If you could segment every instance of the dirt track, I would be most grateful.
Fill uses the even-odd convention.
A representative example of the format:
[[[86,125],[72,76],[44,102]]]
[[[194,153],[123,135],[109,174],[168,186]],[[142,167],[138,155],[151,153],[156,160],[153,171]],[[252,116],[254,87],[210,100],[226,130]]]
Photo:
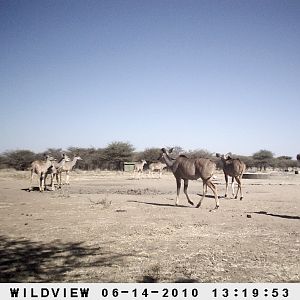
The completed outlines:
[[[300,239],[299,233],[300,223],[300,175],[288,174],[277,175],[265,180],[244,180],[244,200],[229,199],[220,198],[220,210],[211,212],[215,205],[213,197],[204,199],[202,207],[198,209],[189,206],[182,192],[180,199],[181,206],[175,208],[175,180],[172,174],[164,174],[162,179],[149,178],[133,179],[131,174],[105,172],[73,173],[70,177],[71,186],[65,186],[60,190],[41,193],[36,190],[27,193],[29,178],[28,172],[0,171],[0,239],[0,282],[179,282],[300,282],[300,265],[299,261]],[[197,193],[202,192],[202,183],[198,182],[190,182],[189,193],[194,203],[199,200]],[[225,189],[223,175],[219,173],[216,180],[219,195],[223,197]]]

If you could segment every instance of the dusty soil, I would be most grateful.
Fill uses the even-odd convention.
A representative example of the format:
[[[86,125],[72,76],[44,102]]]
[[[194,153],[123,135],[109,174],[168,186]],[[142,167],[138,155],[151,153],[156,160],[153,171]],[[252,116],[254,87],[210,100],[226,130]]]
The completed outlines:
[[[299,263],[300,243],[299,231],[300,227],[300,175],[290,174],[277,174],[268,179],[243,179],[245,197],[242,201],[230,198],[223,198],[225,187],[222,173],[218,174],[215,181],[220,197],[220,209],[212,212],[215,204],[211,191],[200,209],[189,206],[183,193],[180,194],[180,207],[175,207],[175,180],[172,174],[166,173],[159,179],[149,177],[145,175],[138,179],[127,173],[99,172],[73,172],[70,177],[71,186],[64,186],[61,190],[40,192],[36,189],[28,193],[29,176],[28,172],[0,171],[0,282],[260,282],[300,282],[300,267]],[[202,184],[198,181],[190,182],[189,193],[192,200],[196,203],[200,199],[197,193],[202,192]]]

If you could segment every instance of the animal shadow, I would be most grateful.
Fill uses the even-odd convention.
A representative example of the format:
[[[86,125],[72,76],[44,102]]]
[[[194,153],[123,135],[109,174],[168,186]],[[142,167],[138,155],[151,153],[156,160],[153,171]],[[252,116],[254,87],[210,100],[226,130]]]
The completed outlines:
[[[193,208],[193,206],[177,205],[177,206],[173,204],[163,203],[159,203],[149,202],[133,200],[128,200],[127,202],[135,203],[139,203],[149,205],[155,206],[168,207],[186,208]]]
[[[299,216],[295,216],[285,215],[277,214],[269,213],[265,211],[260,211],[256,212],[253,212],[251,213],[265,215],[269,216],[282,218],[287,219],[289,219],[300,220],[300,217]]]

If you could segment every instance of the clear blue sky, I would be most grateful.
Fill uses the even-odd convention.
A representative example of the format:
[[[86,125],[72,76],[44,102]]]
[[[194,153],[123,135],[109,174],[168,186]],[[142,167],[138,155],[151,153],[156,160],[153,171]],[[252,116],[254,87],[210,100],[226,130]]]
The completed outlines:
[[[70,146],[81,147],[104,147],[112,141],[123,141],[132,143],[138,151],[150,147],[159,147],[177,145],[187,149],[206,149],[212,152],[232,152],[237,154],[250,155],[261,149],[271,150],[276,155],[295,155],[300,152],[300,1],[293,0],[223,1],[200,0],[196,1],[129,1],[23,1],[1,0],[0,5],[0,127],[0,152],[8,150],[27,149],[39,152],[51,147],[66,149]]]

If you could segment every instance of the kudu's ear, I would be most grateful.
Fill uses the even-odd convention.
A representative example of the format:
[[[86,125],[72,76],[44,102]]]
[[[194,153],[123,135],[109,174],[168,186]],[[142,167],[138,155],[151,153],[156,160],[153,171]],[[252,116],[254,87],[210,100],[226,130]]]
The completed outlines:
[[[229,152],[223,156],[225,157],[223,158],[227,159],[231,159],[232,158],[232,154],[233,153]]]
[[[216,157],[219,157],[217,158],[221,157],[221,154],[220,153],[216,153]]]
[[[173,147],[169,149],[169,153],[172,153],[174,149],[174,147]]]
[[[166,153],[166,149],[164,148],[163,148],[160,150],[164,153]]]

